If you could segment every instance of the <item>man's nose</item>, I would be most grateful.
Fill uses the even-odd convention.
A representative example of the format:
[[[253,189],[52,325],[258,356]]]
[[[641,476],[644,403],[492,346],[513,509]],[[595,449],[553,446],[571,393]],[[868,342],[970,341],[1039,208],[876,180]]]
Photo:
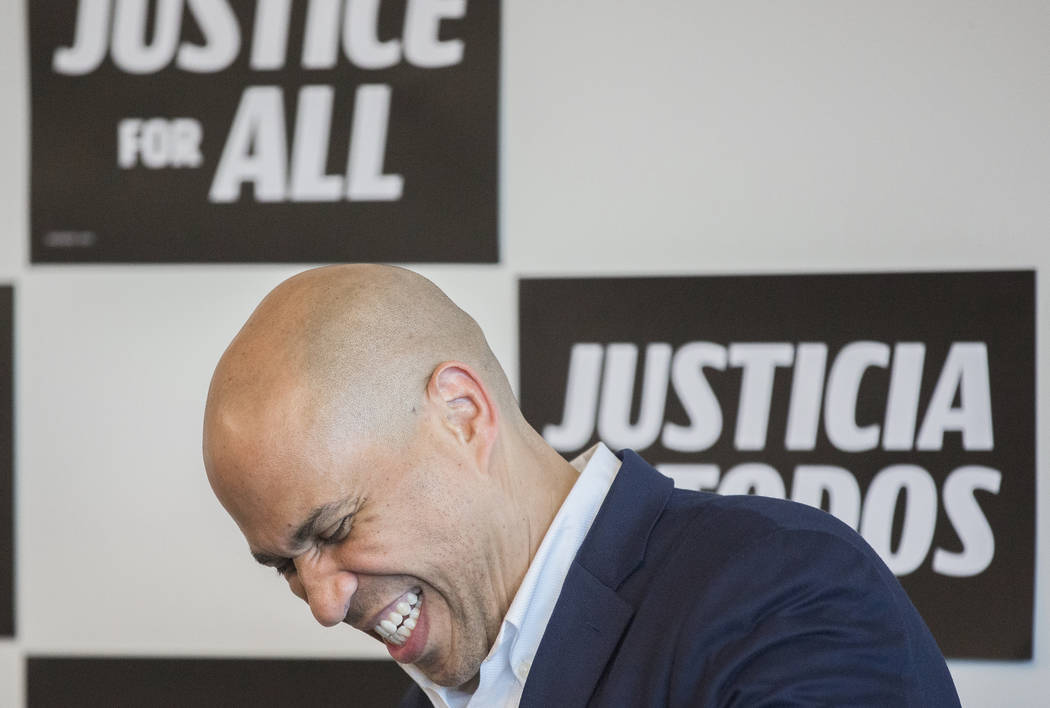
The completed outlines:
[[[322,625],[327,627],[336,625],[346,617],[351,599],[357,588],[358,582],[355,574],[339,568],[332,559],[310,557],[310,552],[294,559],[296,570],[295,574],[289,576],[289,582],[292,592],[307,602],[316,620]]]

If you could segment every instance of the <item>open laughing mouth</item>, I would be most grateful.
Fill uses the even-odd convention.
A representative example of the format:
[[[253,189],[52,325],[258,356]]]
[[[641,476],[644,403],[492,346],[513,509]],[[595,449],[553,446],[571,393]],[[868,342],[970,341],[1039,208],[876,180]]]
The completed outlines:
[[[373,628],[375,632],[385,643],[399,647],[404,645],[411,636],[418,619],[422,602],[422,590],[417,586],[403,596],[389,613],[380,620]]]

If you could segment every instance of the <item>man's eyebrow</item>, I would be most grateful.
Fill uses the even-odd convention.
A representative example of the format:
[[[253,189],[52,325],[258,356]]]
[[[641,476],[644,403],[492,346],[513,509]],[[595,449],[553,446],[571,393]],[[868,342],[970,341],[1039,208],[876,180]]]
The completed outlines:
[[[296,546],[300,546],[318,533],[321,529],[316,528],[320,520],[334,510],[347,505],[352,496],[347,497],[321,505],[313,509],[308,516],[297,528],[291,536],[292,543]],[[269,553],[253,551],[252,556],[260,564],[270,566],[276,566],[288,560],[287,557]],[[354,512],[359,504],[354,503]]]

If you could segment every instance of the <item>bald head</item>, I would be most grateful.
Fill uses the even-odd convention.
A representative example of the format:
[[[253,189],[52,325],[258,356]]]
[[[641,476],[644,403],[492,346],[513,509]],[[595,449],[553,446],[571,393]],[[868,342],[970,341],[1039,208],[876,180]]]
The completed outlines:
[[[326,433],[378,436],[401,436],[411,427],[414,409],[435,366],[451,359],[468,364],[478,372],[501,408],[513,407],[513,396],[506,378],[477,324],[426,278],[405,269],[374,265],[342,265],[309,270],[280,284],[261,303],[225,352],[213,377],[206,413],[206,428],[214,414],[246,413],[281,404],[287,415],[307,416]]]

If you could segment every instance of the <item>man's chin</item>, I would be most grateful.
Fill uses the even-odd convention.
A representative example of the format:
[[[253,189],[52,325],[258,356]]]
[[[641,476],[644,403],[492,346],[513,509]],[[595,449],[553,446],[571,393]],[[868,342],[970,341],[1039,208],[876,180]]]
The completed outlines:
[[[423,673],[433,682],[443,687],[456,689],[463,692],[472,693],[476,690],[479,684],[480,672],[476,670],[470,678],[462,680],[459,675],[453,674],[441,674],[433,676],[425,671]]]
[[[479,683],[480,673],[478,672],[466,682],[463,683],[458,686],[459,690],[469,693],[473,693],[478,687]]]
[[[424,656],[414,666],[420,671],[431,681],[438,685],[448,688],[452,688],[471,693],[478,687],[480,675],[480,661],[471,666],[456,666],[438,665],[438,661],[428,661],[431,657]]]

